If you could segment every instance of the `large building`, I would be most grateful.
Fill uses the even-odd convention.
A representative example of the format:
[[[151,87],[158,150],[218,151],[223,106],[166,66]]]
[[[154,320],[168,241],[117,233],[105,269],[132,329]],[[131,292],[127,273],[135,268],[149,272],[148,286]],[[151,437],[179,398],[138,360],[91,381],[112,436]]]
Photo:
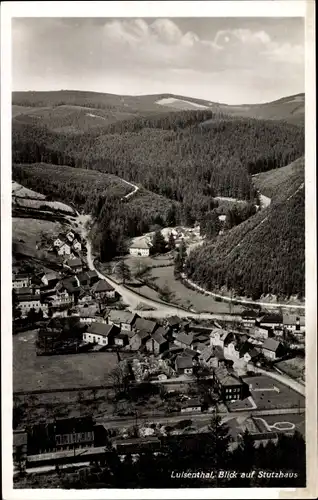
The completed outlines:
[[[13,276],[12,283],[12,288],[17,289],[17,288],[28,287],[31,285],[31,278],[29,275],[25,274],[17,274]]]
[[[214,385],[220,397],[224,401],[231,402],[237,400],[244,399],[247,394],[247,385],[237,376],[233,373],[229,372],[224,366],[213,369],[213,379]]]
[[[83,339],[85,342],[97,344],[103,346],[115,344],[114,340],[117,335],[120,334],[120,330],[117,326],[101,323],[93,322],[87,326],[87,330],[83,334]]]
[[[144,257],[146,257],[150,255],[150,251],[151,245],[149,242],[144,239],[136,241],[130,246],[129,251],[130,255]]]

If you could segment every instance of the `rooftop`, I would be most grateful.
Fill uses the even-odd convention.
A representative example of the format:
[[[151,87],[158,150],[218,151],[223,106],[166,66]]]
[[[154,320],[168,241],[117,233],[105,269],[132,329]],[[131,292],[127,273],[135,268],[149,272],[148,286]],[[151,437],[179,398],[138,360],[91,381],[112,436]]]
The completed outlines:
[[[283,324],[287,326],[292,326],[297,324],[297,321],[299,321],[300,326],[305,326],[305,316],[287,315],[283,315]]]
[[[192,358],[183,354],[177,356],[175,361],[177,369],[184,369],[191,368],[193,367],[193,363]]]
[[[76,258],[74,259],[68,259],[66,263],[70,268],[82,266],[82,261],[80,259]]]
[[[283,323],[283,315],[281,314],[267,313],[269,314],[266,314],[259,316],[258,320],[260,323],[279,324]]]
[[[105,280],[101,279],[93,285],[92,290],[93,293],[97,292],[98,293],[103,292],[107,292],[114,291],[114,288]]]
[[[117,323],[121,323],[132,324],[136,316],[136,315],[128,311],[122,310],[111,310],[107,315],[107,316],[112,322]]]
[[[276,351],[280,345],[280,342],[272,338],[267,338],[262,345],[262,348],[264,348],[270,351],[276,352]]]
[[[151,336],[151,339],[153,339],[160,345],[165,344],[167,342],[166,338],[163,337],[162,333],[161,333],[158,328]]]
[[[180,325],[182,323],[182,319],[175,315],[176,316],[172,316],[168,318],[167,317],[167,322],[171,327]]]
[[[135,241],[131,244],[130,248],[137,249],[150,249],[151,245],[148,241],[144,239],[140,239],[140,240]]]
[[[38,295],[20,295],[22,296],[18,297],[18,302],[39,302],[40,300],[40,296]]]
[[[116,331],[116,327],[114,325],[110,325],[96,322],[92,322],[92,323],[88,325],[87,330],[88,333],[93,334],[99,335],[104,337],[108,337],[111,332]]]
[[[186,408],[195,407],[201,407],[202,405],[202,404],[199,398],[192,398],[182,402],[181,406]]]
[[[214,370],[215,375],[219,381],[223,386],[242,385],[242,381],[233,374],[228,372],[226,368],[223,367],[219,367]]]
[[[193,340],[193,335],[184,333],[180,332],[182,333],[179,333],[174,336],[175,340],[186,345],[186,346],[190,346],[192,344]]]
[[[157,327],[158,326],[156,322],[142,318],[137,318],[135,322],[134,326],[136,330],[144,330],[148,332],[149,333],[153,333],[154,331]]]

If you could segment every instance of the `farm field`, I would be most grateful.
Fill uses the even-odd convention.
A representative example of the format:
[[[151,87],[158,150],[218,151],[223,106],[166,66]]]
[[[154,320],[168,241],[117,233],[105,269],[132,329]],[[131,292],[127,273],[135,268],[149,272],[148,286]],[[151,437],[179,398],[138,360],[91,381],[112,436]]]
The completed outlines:
[[[36,331],[28,331],[13,336],[13,392],[20,391],[47,390],[57,388],[62,389],[75,387],[79,388],[107,383],[107,378],[110,371],[116,366],[118,362],[116,353],[109,353],[105,352],[95,353],[83,353],[71,355],[43,356],[37,356],[35,351]]]
[[[21,198],[18,197],[13,200],[16,207],[20,207],[41,210],[59,210],[65,212],[69,214],[75,214],[74,209],[67,205],[61,202],[55,201],[37,200],[29,199],[25,197]]]

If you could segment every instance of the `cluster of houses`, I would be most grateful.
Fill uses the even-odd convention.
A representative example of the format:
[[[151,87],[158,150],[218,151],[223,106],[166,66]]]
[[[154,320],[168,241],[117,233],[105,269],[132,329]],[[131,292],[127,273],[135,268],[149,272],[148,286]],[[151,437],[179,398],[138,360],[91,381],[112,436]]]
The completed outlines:
[[[82,245],[80,236],[76,233],[70,229],[65,235],[60,233],[53,243],[53,247],[56,251],[59,256],[68,256],[75,255],[82,250]]]
[[[58,273],[52,271],[38,275],[17,274],[13,276],[12,285],[15,302],[15,307],[20,310],[21,317],[26,317],[31,309],[37,312],[42,311],[45,318],[49,313],[49,311],[53,312],[78,306],[87,306],[94,303],[105,303],[108,301],[113,302],[116,298],[116,293],[114,288],[105,280],[100,279],[95,271],[85,270],[82,261],[77,258],[69,258],[64,263],[64,269],[62,273]]]
[[[282,335],[285,330],[290,331],[296,334],[300,334],[301,335],[305,333],[305,316],[298,316],[294,314],[270,313],[263,313],[259,311],[251,310],[247,310],[242,313],[242,324],[247,328],[253,328],[257,332],[259,336],[263,335],[265,338],[269,335],[273,335],[278,336]]]

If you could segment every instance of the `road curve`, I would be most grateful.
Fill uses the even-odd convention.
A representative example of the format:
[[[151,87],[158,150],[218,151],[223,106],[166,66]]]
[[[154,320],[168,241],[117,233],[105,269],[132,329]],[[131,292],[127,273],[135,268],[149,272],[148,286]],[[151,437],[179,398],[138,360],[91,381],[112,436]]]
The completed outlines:
[[[139,189],[140,188],[136,185],[132,183],[121,178],[122,181],[128,185],[133,188],[133,191],[132,191],[123,197],[123,199],[128,199],[135,194],[136,194]]]

